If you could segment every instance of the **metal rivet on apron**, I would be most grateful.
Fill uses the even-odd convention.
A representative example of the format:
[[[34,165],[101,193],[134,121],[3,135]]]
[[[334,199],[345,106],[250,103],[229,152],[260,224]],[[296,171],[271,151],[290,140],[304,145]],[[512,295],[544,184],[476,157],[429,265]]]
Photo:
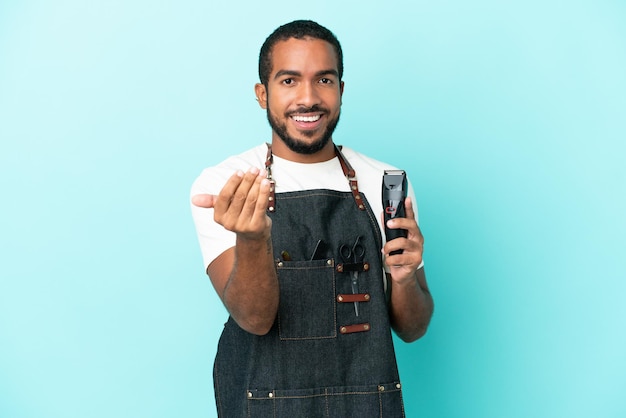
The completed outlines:
[[[277,263],[278,267],[283,267],[283,262],[281,261],[282,262],[278,262],[278,265]]]
[[[270,206],[269,209],[270,212],[272,212],[276,209],[272,206]]]
[[[368,324],[364,324],[363,329],[366,331],[368,331],[370,328]]]
[[[377,387],[379,388],[377,389],[381,392],[385,391],[385,390],[384,386],[380,385]]]
[[[332,265],[333,261],[330,259],[328,260],[327,261],[327,265]]]
[[[365,262],[363,266],[364,271],[368,271],[370,267],[369,263]]]
[[[340,333],[345,334],[347,332],[347,328],[345,327],[341,327],[340,329]]]
[[[268,199],[269,201],[273,201],[274,199],[271,195]]]
[[[343,296],[342,295],[338,295],[337,297],[337,301],[340,302],[344,301],[343,300]]]
[[[357,186],[353,185],[351,187],[352,190],[357,190]],[[357,196],[356,198],[358,198]]]
[[[370,296],[369,294],[365,294],[364,297],[365,300],[368,301],[370,300]]]
[[[364,209],[364,205],[360,204],[358,205],[359,209],[363,210]]]
[[[356,200],[360,200],[361,199],[360,195],[356,195],[355,198]]]
[[[270,392],[268,395],[269,398],[273,398],[274,395],[273,392]]]
[[[399,383],[397,383],[396,386],[397,389],[401,389],[401,384]]]
[[[247,394],[248,398],[252,398],[253,396],[252,392],[248,392]]]

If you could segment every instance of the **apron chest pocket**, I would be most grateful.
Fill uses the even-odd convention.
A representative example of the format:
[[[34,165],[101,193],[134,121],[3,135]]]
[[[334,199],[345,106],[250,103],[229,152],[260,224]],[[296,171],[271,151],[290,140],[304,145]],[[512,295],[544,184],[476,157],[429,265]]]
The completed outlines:
[[[335,292],[334,259],[321,260],[280,262],[277,266],[280,288],[280,300],[278,316],[279,335],[281,340],[304,340],[336,338],[337,334]]]

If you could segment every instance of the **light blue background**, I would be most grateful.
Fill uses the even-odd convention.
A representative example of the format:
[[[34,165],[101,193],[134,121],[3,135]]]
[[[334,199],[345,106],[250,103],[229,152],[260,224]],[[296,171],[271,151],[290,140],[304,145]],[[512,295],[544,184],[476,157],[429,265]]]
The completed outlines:
[[[336,32],[345,50],[345,90],[343,112],[335,140],[406,169],[415,186],[426,245],[427,272],[437,309],[427,336],[412,345],[397,344],[408,417],[608,417],[626,417],[626,291],[624,251],[626,100],[626,6],[623,1],[373,1],[266,2],[154,1],[3,0],[0,11],[0,418],[215,417],[211,373],[217,339],[227,316],[204,273],[188,206],[188,188],[201,169],[268,139],[269,127],[253,96],[259,45],[276,26],[296,18],[313,18]]]

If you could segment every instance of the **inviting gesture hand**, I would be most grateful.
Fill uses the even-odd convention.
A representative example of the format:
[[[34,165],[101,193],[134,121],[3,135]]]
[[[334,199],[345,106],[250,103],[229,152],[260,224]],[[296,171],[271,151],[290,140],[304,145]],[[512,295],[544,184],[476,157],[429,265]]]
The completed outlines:
[[[270,183],[265,177],[265,172],[253,167],[246,172],[238,171],[231,176],[217,196],[208,194],[200,194],[192,196],[192,203],[197,206],[214,209],[214,220],[228,230],[237,233],[239,238],[250,239],[264,239],[268,237],[271,229],[271,220],[266,214],[267,203],[270,191]]]
[[[270,193],[270,182],[265,177],[265,173],[256,168],[251,168],[246,172],[238,171],[230,177],[218,195],[200,194],[192,196],[192,203],[197,206],[214,209],[214,220],[228,230],[236,233],[236,245],[222,253],[208,266],[207,271],[216,290],[234,320],[247,331],[261,336],[269,331],[276,317],[278,307],[279,293],[278,282],[273,262],[271,236],[271,219],[266,215],[267,204]]]

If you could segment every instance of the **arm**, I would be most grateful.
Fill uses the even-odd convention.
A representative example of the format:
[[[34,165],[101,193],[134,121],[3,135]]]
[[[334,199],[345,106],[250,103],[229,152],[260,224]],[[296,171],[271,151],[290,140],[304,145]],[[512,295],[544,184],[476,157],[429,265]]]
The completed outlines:
[[[214,211],[214,220],[226,229],[236,233],[236,245],[224,252],[208,265],[207,272],[215,289],[232,317],[242,329],[254,334],[263,335],[269,331],[275,320],[278,308],[279,292],[278,281],[274,264],[271,240],[271,220],[266,214],[267,201],[269,196],[269,183],[258,169],[252,168],[247,173],[237,172],[228,181],[218,196],[206,195],[193,196],[192,203],[201,207],[212,207]]]
[[[434,303],[428,288],[423,267],[418,269],[422,261],[423,246],[424,240],[416,222],[411,199],[407,197],[406,204],[406,218],[398,218],[390,220],[388,224],[389,228],[402,228],[408,231],[407,238],[396,238],[386,243],[383,249],[385,256],[385,262],[390,270],[387,277],[390,295],[390,314],[391,326],[402,340],[406,342],[413,342],[425,334],[434,310]],[[403,254],[389,255],[393,250],[403,249]]]

